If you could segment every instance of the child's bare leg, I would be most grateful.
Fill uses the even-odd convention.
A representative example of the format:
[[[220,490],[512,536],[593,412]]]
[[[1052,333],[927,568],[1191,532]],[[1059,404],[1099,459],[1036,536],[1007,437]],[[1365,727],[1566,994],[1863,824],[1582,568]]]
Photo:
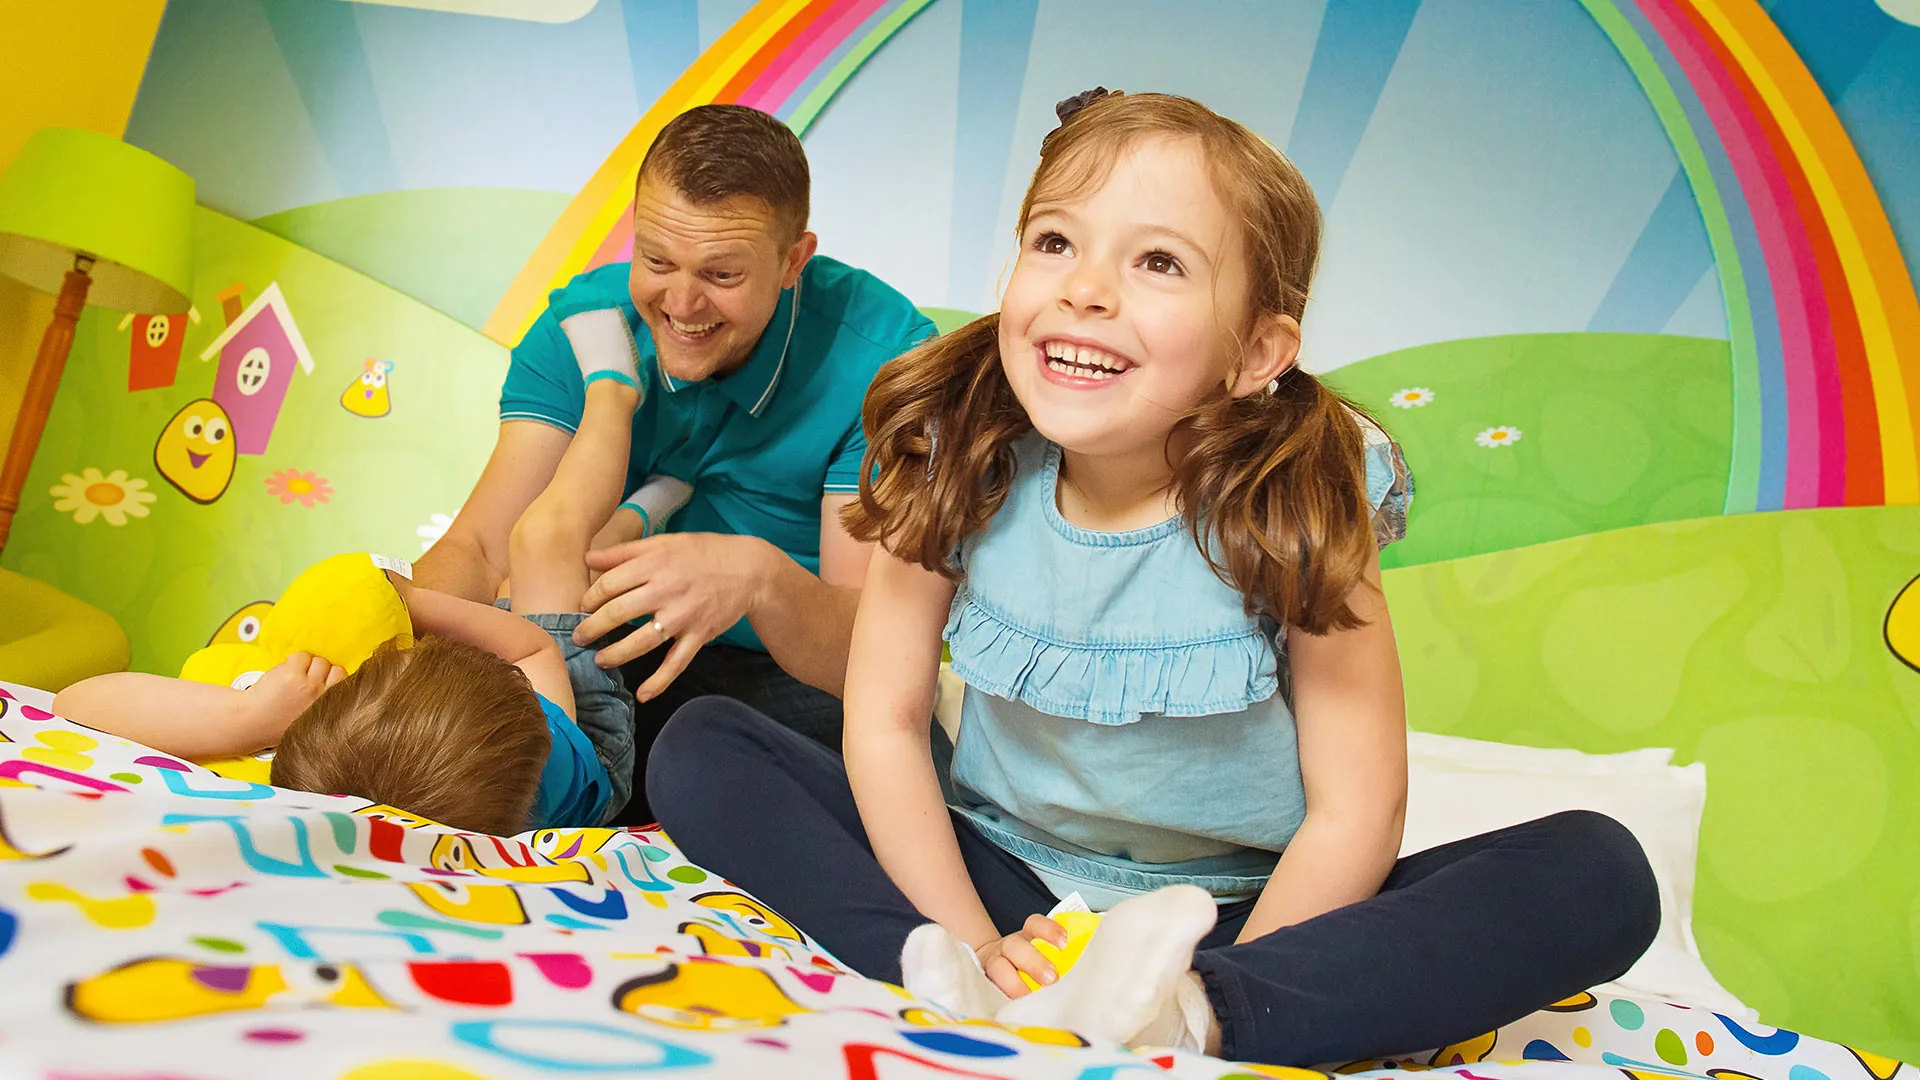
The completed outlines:
[[[587,382],[582,421],[547,488],[531,504],[514,527],[510,540],[511,609],[517,614],[578,612],[589,581],[584,555],[619,503],[627,471],[633,413],[639,402],[638,390],[616,379],[602,378]]]

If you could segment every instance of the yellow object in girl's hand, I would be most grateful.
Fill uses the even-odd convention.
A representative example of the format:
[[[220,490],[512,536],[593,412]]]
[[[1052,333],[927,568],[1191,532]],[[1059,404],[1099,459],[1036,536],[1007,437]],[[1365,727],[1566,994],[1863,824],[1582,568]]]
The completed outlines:
[[[1050,915],[1067,932],[1067,943],[1063,949],[1044,939],[1034,937],[1033,945],[1054,967],[1057,975],[1064,975],[1077,962],[1087,946],[1102,918],[1100,914],[1082,910],[1066,910]],[[1023,971],[1019,975],[1030,990],[1039,990],[1040,984]]]

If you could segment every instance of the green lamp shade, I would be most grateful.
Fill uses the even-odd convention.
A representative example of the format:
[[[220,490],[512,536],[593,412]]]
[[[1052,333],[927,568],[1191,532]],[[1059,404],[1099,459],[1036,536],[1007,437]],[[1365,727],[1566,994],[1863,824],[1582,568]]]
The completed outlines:
[[[195,183],[188,175],[155,156],[112,137],[78,129],[48,128],[34,132],[0,182],[0,272],[47,292],[57,293],[77,254],[94,258],[88,303],[116,310],[150,314],[185,313],[192,281],[192,238]]]

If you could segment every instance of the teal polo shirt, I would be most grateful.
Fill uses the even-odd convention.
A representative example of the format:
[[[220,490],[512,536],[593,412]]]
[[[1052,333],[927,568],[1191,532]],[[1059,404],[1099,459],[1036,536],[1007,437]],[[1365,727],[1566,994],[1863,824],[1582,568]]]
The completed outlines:
[[[643,402],[634,415],[628,474],[622,495],[633,492],[648,475],[668,474],[691,484],[691,500],[668,521],[668,532],[710,532],[759,537],[773,544],[811,572],[819,573],[820,503],[827,494],[855,494],[866,445],[859,415],[867,388],[881,365],[934,334],[934,326],[906,297],[872,275],[819,255],[808,261],[795,288],[785,290],[766,330],[741,370],[692,384],[673,379],[660,369],[656,348],[627,291],[631,263],[610,264],[580,275],[550,295],[548,306],[513,352],[501,396],[500,419],[544,422],[573,434],[584,406],[584,382],[559,319],[587,310],[620,308],[639,348]],[[761,651],[765,648],[744,618],[716,640]]]

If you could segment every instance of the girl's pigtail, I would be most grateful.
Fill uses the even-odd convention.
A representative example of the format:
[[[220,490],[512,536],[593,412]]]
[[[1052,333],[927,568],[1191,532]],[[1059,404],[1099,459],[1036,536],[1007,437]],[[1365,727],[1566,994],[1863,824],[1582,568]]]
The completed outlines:
[[[1260,608],[1280,623],[1317,634],[1360,626],[1347,598],[1364,579],[1367,565],[1376,556],[1366,495],[1363,435],[1352,406],[1305,371],[1290,369],[1271,390],[1211,402],[1184,422],[1184,451],[1174,463],[1176,494],[1197,542],[1217,575],[1246,595],[1250,611]]]
[[[962,538],[985,527],[1003,503],[1016,471],[1012,443],[1031,426],[1007,382],[998,353],[998,314],[991,314],[923,344],[883,366],[869,388],[861,415],[869,449],[861,474],[858,500],[842,510],[842,521],[855,539],[878,542],[895,556],[951,578],[958,577],[951,558]]]

